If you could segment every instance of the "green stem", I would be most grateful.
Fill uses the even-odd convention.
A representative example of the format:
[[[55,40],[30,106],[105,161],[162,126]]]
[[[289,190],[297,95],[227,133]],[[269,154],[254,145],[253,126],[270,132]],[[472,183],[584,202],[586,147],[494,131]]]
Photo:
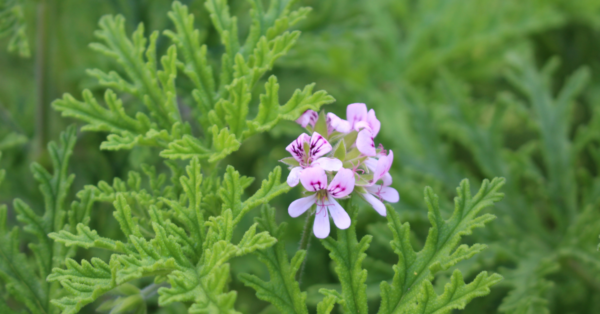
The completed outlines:
[[[158,290],[163,287],[170,287],[170,284],[166,283],[163,283],[159,284],[153,283],[140,291],[140,295],[142,296],[144,300],[148,300],[149,299],[158,293]]]
[[[36,159],[41,156],[47,141],[48,130],[47,119],[46,96],[46,64],[47,40],[47,23],[49,12],[47,0],[40,0],[37,8],[36,43],[35,70],[36,106],[35,119],[35,134],[34,155]]]
[[[305,222],[301,239],[298,250],[306,250],[306,254],[303,261],[301,266],[297,274],[297,280],[300,286],[301,285],[301,281],[305,266],[308,254],[308,250],[310,246],[310,242],[312,233],[309,227],[312,225],[312,220],[314,216],[308,212]]]

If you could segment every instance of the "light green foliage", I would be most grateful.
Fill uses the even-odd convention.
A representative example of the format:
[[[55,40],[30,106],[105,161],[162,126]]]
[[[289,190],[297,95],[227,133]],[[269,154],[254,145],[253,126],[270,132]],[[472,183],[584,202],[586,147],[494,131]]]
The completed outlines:
[[[423,248],[418,252],[414,250],[410,241],[410,228],[408,223],[401,223],[399,214],[388,206],[388,226],[393,233],[392,248],[399,257],[398,263],[393,266],[394,276],[390,282],[384,280],[381,284],[381,303],[378,313],[449,313],[454,309],[462,309],[474,298],[486,295],[490,292],[489,287],[503,279],[499,274],[490,275],[482,271],[471,283],[465,284],[461,271],[455,270],[442,295],[437,295],[431,285],[435,275],[482,251],[487,246],[479,244],[469,246],[465,244],[459,246],[462,236],[472,234],[472,229],[480,227],[496,217],[488,213],[480,215],[481,210],[500,200],[504,196],[497,191],[504,185],[504,179],[497,178],[490,182],[485,180],[476,196],[471,196],[469,181],[464,180],[457,189],[458,195],[455,199],[455,209],[451,217],[443,219],[438,203],[438,198],[428,186],[425,190],[425,199],[429,209],[428,217],[432,225]],[[319,313],[329,313],[333,301],[342,305],[344,313],[367,313],[367,270],[361,267],[372,236],[367,234],[359,242],[356,236],[355,223],[349,229],[337,231],[337,240],[327,238],[323,240],[323,244],[330,252],[341,286],[341,294],[334,290],[319,290],[327,297],[318,305]],[[355,221],[357,209],[350,209]]]
[[[253,2],[252,27],[247,41],[242,48],[237,37],[237,19],[230,16],[226,1],[206,1],[206,7],[224,45],[219,80],[213,75],[212,64],[213,56],[209,55],[202,34],[194,25],[194,18],[186,7],[175,1],[169,14],[175,28],[164,32],[173,42],[158,64],[156,45],[160,33],[154,32],[146,39],[142,23],[129,39],[126,35],[124,17],[102,17],[97,37],[104,42],[92,44],[92,48],[116,60],[123,70],[122,74],[97,70],[89,71],[106,89],[103,106],[98,102],[90,91],[83,91],[83,102],[67,94],[53,106],[65,115],[86,121],[85,130],[110,132],[108,139],[100,147],[108,150],[130,149],[136,146],[160,147],[162,157],[170,159],[191,159],[184,174],[178,176],[177,164],[168,164],[174,170],[170,184],[152,168],[143,168],[149,182],[143,185],[140,174],[131,172],[127,181],[115,179],[112,186],[105,182],[84,188],[95,195],[95,200],[113,203],[114,215],[125,237],[124,241],[112,240],[83,225],[78,225],[76,230],[53,233],[51,237],[67,246],[107,249],[114,252],[107,263],[97,258],[79,263],[69,259],[66,269],[56,267],[48,279],[53,282],[60,282],[70,295],[52,302],[65,313],[75,313],[107,292],[139,278],[153,276],[156,285],[169,284],[159,289],[159,305],[164,306],[177,302],[188,304],[190,313],[234,313],[235,291],[228,291],[229,259],[273,246],[276,241],[267,231],[256,233],[257,225],[251,226],[236,245],[232,242],[233,232],[248,211],[289,190],[289,185],[280,182],[281,168],[275,168],[256,193],[244,200],[244,191],[254,179],[242,176],[230,165],[221,179],[217,174],[215,163],[237,150],[245,139],[256,133],[270,130],[281,119],[294,120],[307,109],[318,110],[321,105],[332,102],[333,98],[322,91],[313,92],[314,83],[294,92],[289,101],[280,106],[277,79],[273,76],[267,81],[265,94],[260,96],[256,118],[248,120],[255,86],[278,58],[289,50],[300,34],[286,30],[304,17],[308,9],[291,10],[293,2],[273,1],[265,13],[261,1]],[[193,87],[188,96],[179,96],[175,81],[178,70],[188,78]],[[117,92],[131,95],[146,108],[132,116]],[[198,122],[203,137],[193,134],[192,125]],[[191,115],[180,109],[193,99]],[[105,303],[105,308],[117,309],[123,302]],[[206,159],[207,170],[211,175],[203,175],[201,169]]]
[[[112,0],[73,13],[76,2],[63,2],[47,12],[54,27],[48,34],[47,66],[45,80],[51,83],[34,90],[31,69],[13,56],[0,57],[4,75],[0,115],[0,145],[8,173],[0,194],[3,203],[7,187],[25,200],[0,208],[0,313],[69,313],[102,311],[112,313],[374,313],[599,313],[600,257],[598,250],[600,187],[600,112],[596,61],[600,1],[540,0],[300,1],[313,7],[311,13],[293,0],[217,0],[176,2]],[[301,130],[292,123],[302,112],[334,101],[328,93],[315,90],[314,80],[337,97],[339,106],[329,109],[342,117],[345,104],[363,101],[376,111],[382,127],[375,141],[394,151],[393,184],[402,199],[388,209],[387,222],[361,202],[347,201],[353,224],[305,250],[294,250],[303,219],[290,219],[284,210],[293,197],[273,199],[291,190],[280,178],[288,173],[271,165],[287,155],[283,149]],[[106,133],[100,149],[125,152],[88,152],[99,144],[94,136],[85,135],[76,152],[85,162],[71,165],[79,181],[74,181],[65,168],[76,133],[71,128],[47,156],[30,156],[26,139],[41,136],[13,117],[30,122],[32,97],[51,98],[56,91],[70,91],[52,105],[64,116],[83,121],[83,130]],[[33,25],[37,1],[0,0],[0,35],[14,52],[29,54],[25,25]],[[39,209],[18,166],[34,158],[40,162],[32,168],[43,193],[45,209]],[[452,212],[455,183],[466,177],[472,182],[501,176],[507,196],[490,215],[489,205],[500,199],[501,178],[484,182],[473,197],[467,180],[461,182]],[[78,48],[89,42],[90,26],[80,21],[95,21],[106,12],[122,12],[101,18],[90,58]],[[71,181],[75,186],[107,179],[84,187],[68,207]],[[334,147],[334,155],[343,160],[347,147]],[[423,209],[419,186],[425,186],[427,210]],[[85,65],[92,80],[78,77]],[[79,98],[70,95],[81,86],[87,87]],[[258,173],[268,177],[260,184],[252,178]],[[327,132],[324,118],[314,129]],[[59,129],[61,122],[51,121],[52,129]]]
[[[44,214],[40,215],[21,200],[16,200],[13,205],[17,215],[17,220],[23,224],[23,230],[35,236],[37,241],[29,243],[28,247],[33,255],[33,263],[18,249],[20,242],[18,226],[9,231],[6,226],[7,212],[5,205],[0,210],[0,278],[5,285],[10,296],[21,303],[32,313],[56,313],[57,309],[50,304],[50,300],[57,296],[57,285],[46,282],[46,278],[50,273],[52,268],[61,266],[66,258],[74,255],[74,251],[52,241],[46,234],[54,232],[69,230],[74,230],[76,224],[86,225],[89,221],[89,211],[94,200],[88,193],[83,192],[78,195],[80,201],[74,201],[69,209],[66,204],[66,197],[74,177],[68,174],[67,166],[72,153],[76,138],[76,129],[72,126],[66,132],[62,133],[59,144],[52,142],[47,146],[52,160],[53,171],[51,174],[39,164],[34,163],[31,168],[35,178],[40,184],[40,190],[44,198],[45,207]],[[0,177],[5,175],[1,172]]]
[[[23,15],[23,0],[0,0],[0,38],[7,37],[9,38],[8,49],[9,52],[17,52],[22,57],[30,57],[30,52],[29,45],[26,33],[26,28]]]
[[[107,192],[97,194],[100,200],[112,202],[115,209],[114,215],[127,239],[125,243],[101,237],[97,232],[81,225],[77,225],[77,233],[66,231],[50,234],[51,238],[68,246],[105,249],[115,252],[108,263],[96,258],[79,263],[68,259],[66,269],[56,268],[48,278],[51,282],[60,282],[71,295],[52,302],[65,313],[74,313],[103,294],[130,281],[152,275],[156,284],[167,283],[171,286],[158,289],[160,306],[165,306],[174,302],[191,303],[190,313],[237,313],[233,307],[236,296],[235,291],[227,291],[225,284],[229,281],[229,267],[227,263],[231,258],[271,247],[276,241],[267,231],[256,232],[257,224],[250,227],[237,244],[232,243],[233,231],[238,223],[249,210],[290,189],[286,183],[280,183],[281,170],[277,167],[258,191],[247,199],[243,200],[243,191],[252,182],[251,178],[241,176],[232,167],[228,167],[220,186],[212,185],[210,180],[203,180],[199,158],[193,158],[179,180],[183,188],[180,195],[158,197],[159,201],[155,203],[146,203],[144,196],[147,192],[143,189],[135,191],[122,187],[117,189],[103,188]],[[206,200],[216,195],[223,206],[218,216],[209,216],[204,208]],[[135,204],[149,204],[147,213],[134,210]],[[165,185],[166,180],[161,180],[162,186],[153,186],[159,191],[174,190]],[[88,187],[87,190],[98,191],[97,187]],[[129,184],[134,188],[140,184]],[[132,179],[139,176],[131,174]]]
[[[89,90],[83,91],[83,102],[67,94],[53,105],[66,116],[77,118],[87,123],[82,129],[92,131],[106,131],[111,133],[100,148],[109,150],[130,149],[137,145],[158,147],[162,149],[161,156],[170,159],[188,159],[195,156],[211,163],[217,162],[238,149],[243,140],[256,133],[268,131],[281,119],[294,120],[307,109],[318,110],[321,105],[333,102],[333,98],[323,91],[313,92],[314,84],[308,85],[302,90],[297,90],[288,101],[280,106],[277,80],[273,75],[265,85],[265,94],[260,96],[256,118],[248,119],[256,85],[264,74],[272,68],[274,62],[288,51],[296,41],[300,33],[286,30],[308,14],[307,8],[292,10],[293,1],[271,1],[267,11],[263,12],[263,2],[253,1],[252,27],[246,43],[242,48],[237,37],[237,18],[231,17],[226,1],[206,1],[206,7],[225,47],[225,53],[221,56],[222,64],[218,83],[214,76],[206,45],[201,44],[203,39],[199,30],[194,28],[194,18],[180,2],[174,2],[169,16],[176,30],[166,30],[165,34],[173,43],[159,61],[156,50],[159,33],[154,31],[147,39],[144,35],[144,25],[140,25],[130,38],[126,37],[124,17],[105,16],[100,21],[100,30],[95,34],[104,43],[94,43],[90,47],[117,61],[126,77],[114,71],[107,72],[97,69],[87,71],[107,88],[104,99],[105,105],[100,104]],[[192,95],[195,103],[192,107],[192,116],[182,115],[180,107],[188,105],[189,97],[180,98],[175,82],[178,71],[182,72],[193,85]],[[132,95],[146,108],[132,116],[115,91]],[[199,123],[203,137],[193,134],[191,124]]]
[[[476,244],[469,246],[465,244],[458,246],[462,236],[471,234],[473,228],[481,227],[496,217],[490,214],[477,215],[482,209],[500,200],[504,196],[498,191],[504,183],[504,179],[495,179],[491,182],[484,180],[480,191],[472,198],[468,181],[463,181],[457,191],[459,196],[455,198],[455,208],[451,217],[446,221],[442,217],[438,203],[438,198],[429,187],[425,191],[425,198],[429,209],[428,218],[432,225],[423,249],[416,253],[409,242],[409,227],[407,223],[401,224],[396,214],[390,211],[389,218],[389,225],[394,233],[394,240],[392,244],[394,251],[401,257],[395,268],[395,275],[391,285],[385,282],[381,284],[382,296],[382,306],[379,313],[400,313],[406,307],[411,308],[418,300],[419,291],[417,288],[428,284],[436,273],[445,270],[459,262],[469,258],[483,250],[486,245]],[[494,276],[492,282],[497,281],[499,277]],[[422,288],[427,292],[429,288]]]
[[[6,135],[0,140],[0,151],[2,150],[6,150],[13,147],[21,145],[27,142],[27,138],[23,135],[15,133],[10,133]]]
[[[489,287],[502,279],[500,275],[495,274],[489,277],[486,271],[481,273],[469,284],[465,284],[462,274],[459,270],[455,270],[453,273],[449,283],[445,286],[444,294],[437,296],[430,282],[425,282],[419,295],[417,303],[405,310],[404,313],[450,313],[455,309],[464,309],[468,302],[474,298],[487,295],[490,291]]]

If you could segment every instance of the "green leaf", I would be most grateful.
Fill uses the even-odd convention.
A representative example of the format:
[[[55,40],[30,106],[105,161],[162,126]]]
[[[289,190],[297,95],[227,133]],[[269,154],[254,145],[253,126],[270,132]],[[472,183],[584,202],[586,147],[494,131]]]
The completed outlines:
[[[196,157],[202,159],[207,159],[211,164],[224,158],[240,147],[240,142],[237,141],[234,134],[230,134],[228,129],[224,128],[219,131],[218,127],[216,125],[212,127],[213,139],[213,145],[212,149],[209,149],[198,139],[189,135],[184,135],[183,138],[169,143],[168,148],[160,153],[161,157],[172,159],[188,159]]]
[[[241,142],[236,139],[235,135],[229,132],[230,129],[224,128],[219,131],[216,125],[212,127],[213,141],[213,149],[215,152],[210,156],[209,161],[210,163],[216,162],[224,158],[233,152],[238,150],[241,144]]]
[[[268,203],[272,199],[291,190],[291,187],[285,182],[280,182],[281,176],[281,168],[278,166],[270,173],[267,179],[262,181],[261,188],[257,192],[241,204],[241,208],[238,215],[234,218],[234,226],[238,223],[247,212],[259,205]]]
[[[503,279],[498,273],[488,276],[487,272],[481,272],[470,284],[465,284],[462,274],[459,270],[455,270],[452,275],[450,282],[446,284],[443,294],[438,296],[435,292],[431,283],[427,281],[422,287],[418,299],[418,303],[409,308],[403,310],[402,313],[412,313],[441,314],[450,313],[456,309],[464,309],[467,304],[474,298],[484,296],[489,294],[491,286]]]
[[[197,246],[195,255],[199,256],[202,251],[202,244],[205,238],[204,214],[202,210],[202,176],[199,158],[193,158],[190,163],[186,168],[187,176],[181,176],[180,181],[187,200],[188,206],[186,207],[179,203],[168,199],[164,199],[167,203],[177,214],[178,220],[185,226],[191,237],[192,242]]]
[[[26,24],[24,18],[24,8],[23,10],[24,1],[18,0],[12,1],[4,1],[0,2],[0,16],[2,17],[0,20],[0,38],[5,37],[9,37],[8,52],[17,52],[22,57],[26,58],[30,57],[30,50],[26,30]]]
[[[10,134],[4,136],[0,141],[0,151],[9,149],[13,147],[22,145],[23,144],[27,143],[28,140],[27,137],[21,134],[13,133],[8,133]]]
[[[18,230],[16,227],[11,231],[7,230],[7,209],[5,205],[0,205],[0,279],[9,295],[10,295],[23,304],[33,313],[46,313],[48,297],[39,279],[33,275],[34,271],[27,260],[27,256],[19,251],[19,235]]]
[[[79,223],[76,228],[77,234],[76,235],[70,232],[63,230],[57,233],[51,233],[47,235],[55,241],[62,243],[67,247],[74,246],[81,247],[86,249],[91,248],[98,248],[105,249],[117,252],[124,253],[126,250],[123,243],[119,241],[115,241],[107,238],[100,237],[96,231],[91,229],[87,226]]]
[[[513,313],[550,313],[548,306],[547,292],[555,285],[544,277],[557,271],[561,266],[553,259],[534,251],[526,256],[522,256],[519,261],[516,268],[509,270],[505,269],[501,272],[506,280],[502,283],[513,288],[503,300],[498,311]]]
[[[308,313],[306,305],[306,292],[301,292],[298,282],[295,279],[296,274],[302,263],[305,257],[306,252],[302,250],[297,251],[294,257],[289,261],[284,244],[282,241],[286,225],[282,224],[278,226],[275,221],[275,210],[267,205],[262,208],[261,218],[255,218],[261,229],[276,237],[278,241],[275,245],[265,249],[256,251],[256,254],[261,262],[266,265],[271,279],[267,282],[251,274],[241,274],[240,279],[245,285],[251,287],[257,291],[257,297],[262,300],[267,301],[274,305],[283,313]]]
[[[104,16],[99,21],[100,30],[96,32],[96,36],[102,40],[104,44],[96,43],[90,45],[93,49],[115,59],[123,68],[129,79],[129,82],[115,72],[106,73],[98,69],[88,71],[89,74],[97,78],[102,85],[129,93],[141,100],[148,109],[151,117],[160,127],[168,129],[176,122],[181,120],[178,108],[174,102],[174,85],[172,81],[176,75],[175,61],[176,51],[174,46],[168,50],[167,54],[163,59],[164,72],[157,71],[156,48],[156,43],[158,36],[158,32],[153,32],[150,37],[148,46],[145,44],[149,41],[144,35],[144,26],[140,24],[129,40],[125,32],[125,19],[121,16]]]
[[[368,313],[368,308],[366,290],[367,271],[362,268],[362,262],[366,256],[365,251],[367,250],[372,239],[372,235],[366,235],[358,242],[356,234],[356,222],[347,229],[337,229],[337,240],[331,237],[321,240],[326,249],[330,251],[329,255],[335,263],[335,270],[342,287],[342,295],[345,302],[342,305],[345,313]],[[358,209],[354,206],[345,206],[350,212],[353,221],[356,221]]]
[[[557,69],[559,64],[558,59],[552,59],[540,70],[535,67],[534,63],[516,55],[509,55],[508,61],[514,67],[506,76],[508,80],[528,98],[531,106],[530,111],[540,135],[542,153],[549,189],[548,194],[551,200],[549,207],[554,220],[562,231],[566,231],[569,225],[574,222],[578,210],[576,185],[572,184],[575,178],[573,155],[570,148],[571,144],[569,118],[571,114],[571,109],[576,97],[580,94],[589,79],[590,74],[588,68],[582,68],[567,78],[564,85],[555,99],[552,94],[552,75]]]
[[[113,270],[116,265],[112,262],[110,266],[98,258],[92,258],[91,263],[84,260],[79,264],[71,259],[66,260],[66,269],[55,268],[52,273],[48,278],[49,282],[59,281],[61,285],[73,296],[51,301],[53,304],[62,310],[62,314],[73,314],[78,312],[86,305],[92,302],[105,293],[116,287],[116,274]]]
[[[345,141],[343,140],[341,140],[334,150],[334,158],[336,158],[343,162],[344,160],[345,162],[346,154],[346,148]]]
[[[322,105],[331,103],[335,101],[335,99],[324,91],[319,91],[312,93],[315,85],[314,83],[308,85],[302,90],[297,89],[287,103],[279,108],[279,113],[282,119],[289,120],[294,120],[307,110],[311,109],[318,112]]]
[[[438,198],[428,186],[425,190],[425,198],[429,211],[428,217],[432,225],[429,232],[425,245],[421,251],[415,253],[409,240],[410,227],[408,223],[402,224],[397,213],[388,207],[388,225],[393,233],[394,239],[391,243],[393,250],[400,256],[398,264],[394,266],[395,275],[391,283],[381,282],[381,289],[382,301],[379,313],[401,313],[405,307],[412,306],[418,302],[420,287],[429,284],[437,272],[447,269],[462,260],[467,259],[484,249],[484,245],[476,244],[470,247],[466,245],[458,246],[462,236],[471,234],[473,228],[481,227],[495,217],[490,214],[478,215],[481,210],[500,200],[504,196],[497,191],[504,185],[504,179],[496,178],[491,182],[484,180],[478,193],[472,197],[468,180],[463,180],[457,189],[458,195],[455,199],[455,209],[451,217],[447,221],[442,218],[438,202]]]
[[[142,237],[139,226],[137,222],[137,218],[132,215],[131,208],[127,202],[127,200],[123,194],[117,192],[116,199],[113,204],[116,210],[114,213],[114,216],[118,221],[122,231],[126,237],[135,236]]]
[[[100,105],[89,90],[85,89],[82,94],[84,101],[82,102],[78,101],[69,94],[65,94],[62,99],[55,100],[52,105],[55,109],[61,112],[63,116],[76,118],[89,123],[81,129],[88,131],[107,131],[120,134],[126,132],[134,134],[143,134],[149,130],[148,117],[142,113],[138,113],[137,119],[132,118],[126,113],[122,102],[111,89],[107,89],[104,96],[106,107]]]
[[[229,209],[232,211],[233,215],[237,216],[242,209],[242,203],[241,199],[242,197],[243,191],[254,179],[246,177],[240,175],[232,166],[228,166],[225,173],[222,187],[219,190],[219,195],[222,201],[222,211]]]
[[[59,144],[52,142],[48,145],[48,151],[52,163],[53,173],[49,172],[39,164],[34,163],[31,168],[35,179],[40,183],[39,187],[44,199],[45,207],[43,216],[39,216],[34,210],[25,203],[18,199],[14,201],[14,208],[17,215],[17,220],[24,225],[23,229],[36,237],[38,241],[30,242],[28,246],[33,254],[33,259],[37,268],[37,272],[29,268],[30,264],[25,255],[19,252],[18,248],[19,242],[16,228],[9,233],[6,229],[6,207],[0,205],[0,279],[6,283],[8,293],[12,295],[17,301],[21,302],[34,313],[48,313],[52,311],[50,299],[54,298],[57,291],[56,287],[45,282],[53,267],[60,266],[71,252],[58,245],[54,244],[46,234],[64,229],[67,215],[73,221],[78,218],[85,219],[90,199],[86,197],[85,193],[79,195],[83,198],[79,202],[75,202],[69,212],[65,202],[74,176],[67,173],[68,163],[73,151],[76,140],[76,130],[75,126],[70,126],[66,131],[60,134]]]
[[[228,87],[228,94],[230,95],[230,99],[223,101],[221,104],[225,112],[225,121],[228,125],[231,133],[235,135],[237,139],[242,139],[242,133],[246,125],[245,121],[249,110],[249,103],[251,100],[250,86],[245,78],[241,78],[233,81]]]
[[[335,290],[325,289],[320,289],[318,293],[325,295],[324,299],[318,303],[317,308],[317,314],[330,314],[333,309],[336,303],[342,304],[346,303],[342,296],[339,292]]]
[[[173,2],[172,11],[168,13],[175,26],[177,32],[165,31],[165,33],[178,47],[183,53],[185,63],[183,71],[191,80],[194,84],[195,89],[193,93],[197,106],[201,113],[200,122],[206,132],[208,129],[208,112],[213,109],[216,100],[215,95],[215,83],[212,70],[207,61],[207,46],[199,44],[202,38],[200,32],[194,28],[194,16],[188,13],[187,7],[177,2]]]

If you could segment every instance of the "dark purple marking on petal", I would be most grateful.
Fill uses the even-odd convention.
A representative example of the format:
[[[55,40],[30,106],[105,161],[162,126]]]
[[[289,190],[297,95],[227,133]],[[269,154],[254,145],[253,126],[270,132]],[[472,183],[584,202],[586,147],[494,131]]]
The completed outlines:
[[[329,192],[330,192],[332,196],[336,197],[341,193],[343,193],[346,189],[346,187],[342,186],[340,185],[342,184],[338,184],[331,188],[330,188]]]
[[[309,158],[311,158],[311,159],[320,152],[324,145],[326,145],[327,142],[320,134],[315,141],[311,141],[310,146],[310,154]]]

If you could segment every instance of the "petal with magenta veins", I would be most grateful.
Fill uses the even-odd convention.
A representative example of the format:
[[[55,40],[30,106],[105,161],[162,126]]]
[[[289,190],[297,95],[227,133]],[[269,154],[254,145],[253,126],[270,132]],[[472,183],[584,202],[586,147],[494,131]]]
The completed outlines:
[[[380,122],[376,117],[375,112],[372,108],[368,113],[367,118],[366,120],[373,133],[373,137],[377,136],[380,130],[381,123]]]
[[[311,137],[307,134],[306,133],[302,133],[299,137],[286,147],[286,149],[301,165],[304,161],[305,154],[304,151],[304,143],[306,142],[310,142]]]
[[[365,189],[370,193],[385,201],[392,203],[394,203],[398,202],[400,198],[398,193],[396,189],[386,186],[377,185],[373,186],[367,187]]]
[[[342,168],[338,172],[329,185],[328,190],[331,196],[335,198],[339,198],[344,197],[348,195],[354,190],[355,180],[354,172],[348,169]]]
[[[332,113],[328,113],[327,116],[327,123],[329,132],[333,132],[333,130],[334,130],[341,133],[349,133],[351,130],[351,126],[349,122],[340,118],[336,115]]]
[[[374,209],[382,216],[386,217],[386,208],[384,204],[376,197],[368,193],[361,194],[367,202],[371,204]]]
[[[291,169],[290,173],[287,178],[287,182],[290,187],[294,187],[299,183],[300,179],[300,175],[303,169],[300,167],[295,167]]]
[[[305,189],[309,191],[314,192],[328,188],[327,187],[327,176],[324,170],[317,166],[315,167],[311,167],[303,170],[300,175],[300,180]]]
[[[315,217],[313,228],[314,235],[318,238],[323,239],[329,235],[330,231],[330,224],[327,207],[318,205],[317,210]]]
[[[288,208],[288,212],[291,217],[295,218],[301,215],[309,209],[317,200],[317,196],[318,195],[314,194],[313,195],[306,197],[301,198],[296,200],[290,204]]]
[[[376,183],[379,179],[383,178],[389,171],[393,162],[393,160],[394,156],[392,151],[390,150],[388,155],[387,156],[383,156],[379,158],[377,165],[374,171],[374,177],[372,183]]]
[[[340,229],[347,229],[351,224],[351,220],[348,214],[340,204],[331,196],[327,201],[327,207],[332,218],[336,226]]]
[[[323,136],[316,132],[314,132],[310,140],[310,149],[309,153],[311,158],[315,158],[320,157],[328,153],[332,150],[332,146],[331,145]]]
[[[318,114],[316,111],[308,109],[296,120],[296,123],[300,124],[301,126],[305,128],[310,124],[313,128],[318,118]]]
[[[357,148],[361,153],[362,154],[366,156],[374,156],[376,155],[376,151],[373,137],[371,131],[367,129],[362,129],[358,134],[356,142],[356,146]]]
[[[338,171],[341,167],[342,169],[343,162],[336,158],[334,158],[323,157],[316,160],[316,161],[311,164],[314,166],[318,166],[325,170],[326,171]]]
[[[354,103],[347,106],[347,115],[346,117],[351,126],[354,130],[358,131],[357,124],[359,122],[368,120],[367,119],[367,108],[365,104],[363,103]]]

